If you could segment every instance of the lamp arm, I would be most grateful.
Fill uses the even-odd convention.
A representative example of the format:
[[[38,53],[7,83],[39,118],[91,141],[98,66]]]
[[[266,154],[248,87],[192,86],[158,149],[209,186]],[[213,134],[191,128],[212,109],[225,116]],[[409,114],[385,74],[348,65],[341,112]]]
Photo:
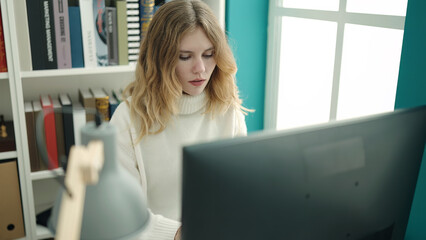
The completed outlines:
[[[55,238],[59,240],[64,239],[80,239],[81,227],[85,196],[86,189],[86,185],[93,185],[97,183],[99,179],[99,173],[103,165],[104,157],[103,142],[98,140],[99,141],[91,141],[87,147],[83,146],[73,146],[70,151],[67,173],[65,177],[65,184],[68,189],[70,194],[64,192],[62,196],[62,200],[59,213],[58,222],[58,226]]]

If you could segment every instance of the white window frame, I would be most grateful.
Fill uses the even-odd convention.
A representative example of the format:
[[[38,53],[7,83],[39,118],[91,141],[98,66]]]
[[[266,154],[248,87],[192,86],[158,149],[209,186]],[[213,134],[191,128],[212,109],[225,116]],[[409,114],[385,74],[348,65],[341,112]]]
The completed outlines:
[[[405,16],[395,16],[372,14],[346,12],[346,6],[347,0],[339,0],[339,11],[331,11],[288,8],[282,7],[279,0],[270,0],[269,4],[267,58],[266,76],[265,97],[264,129],[276,129],[277,125],[278,100],[279,82],[279,73],[281,46],[281,25],[283,16],[308,19],[329,21],[337,23],[336,46],[333,79],[329,121],[336,119],[341,66],[343,45],[344,29],[345,24],[353,24],[376,27],[404,30]]]

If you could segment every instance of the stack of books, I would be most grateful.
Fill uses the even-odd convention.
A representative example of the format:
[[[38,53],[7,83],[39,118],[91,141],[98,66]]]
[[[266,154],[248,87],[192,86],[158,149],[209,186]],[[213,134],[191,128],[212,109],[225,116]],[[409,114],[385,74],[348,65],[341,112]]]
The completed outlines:
[[[56,98],[48,94],[40,95],[39,99],[24,102],[30,162],[32,172],[48,169],[55,169],[63,164],[60,162],[61,156],[68,157],[71,146],[81,144],[80,130],[87,122],[94,121],[97,112],[101,115],[103,121],[109,121],[118,105],[122,101],[121,94],[122,90],[114,90],[106,91],[105,89],[98,88],[94,89],[80,89],[78,94],[79,96],[78,101],[73,102],[69,94],[65,93],[59,93]],[[48,157],[47,159],[43,159],[36,144],[36,134],[42,134]],[[43,121],[44,130],[36,129],[37,121]]]
[[[137,62],[140,44],[156,9],[165,1],[143,0],[117,0],[113,1],[99,0],[71,0],[67,1],[57,0],[25,0],[27,9],[20,8],[22,15],[27,15],[27,24],[21,26],[28,26],[28,34],[30,42],[31,66],[33,70],[79,68],[84,67],[88,68],[101,66],[124,65]],[[0,68],[1,66],[1,34],[0,36]]]

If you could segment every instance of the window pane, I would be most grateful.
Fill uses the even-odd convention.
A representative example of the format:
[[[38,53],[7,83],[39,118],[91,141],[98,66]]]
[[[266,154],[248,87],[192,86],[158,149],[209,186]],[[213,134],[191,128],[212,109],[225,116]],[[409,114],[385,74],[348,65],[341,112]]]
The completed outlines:
[[[329,117],[333,74],[335,45],[336,39],[337,23],[317,20],[313,20],[289,17],[283,17],[282,22],[281,50],[280,59],[279,85],[277,119],[277,128],[280,129],[294,127],[328,121]]]
[[[346,11],[351,12],[363,13],[376,14],[389,15],[406,16],[407,0],[347,0],[347,7]]]
[[[321,10],[338,11],[339,7],[339,0],[282,0],[282,6],[288,8],[297,8],[306,9]]]
[[[354,117],[394,110],[394,106],[399,67],[401,50],[402,46],[403,32],[402,30],[389,29],[357,25],[347,24],[345,28],[341,73],[337,114],[338,119]]]

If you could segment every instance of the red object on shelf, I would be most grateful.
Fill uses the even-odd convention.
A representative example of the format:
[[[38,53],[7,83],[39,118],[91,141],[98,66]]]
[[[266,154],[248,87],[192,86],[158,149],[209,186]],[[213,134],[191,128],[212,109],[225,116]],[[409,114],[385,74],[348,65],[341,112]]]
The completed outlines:
[[[7,66],[6,53],[4,37],[4,32],[2,23],[1,8],[0,6],[0,72],[7,72]]]
[[[53,169],[58,168],[58,154],[57,150],[56,131],[54,111],[52,99],[51,99],[50,95],[41,95],[40,98],[40,102],[43,110],[44,116],[44,123],[46,146],[47,151],[48,155],[49,164],[48,165],[48,169]]]

